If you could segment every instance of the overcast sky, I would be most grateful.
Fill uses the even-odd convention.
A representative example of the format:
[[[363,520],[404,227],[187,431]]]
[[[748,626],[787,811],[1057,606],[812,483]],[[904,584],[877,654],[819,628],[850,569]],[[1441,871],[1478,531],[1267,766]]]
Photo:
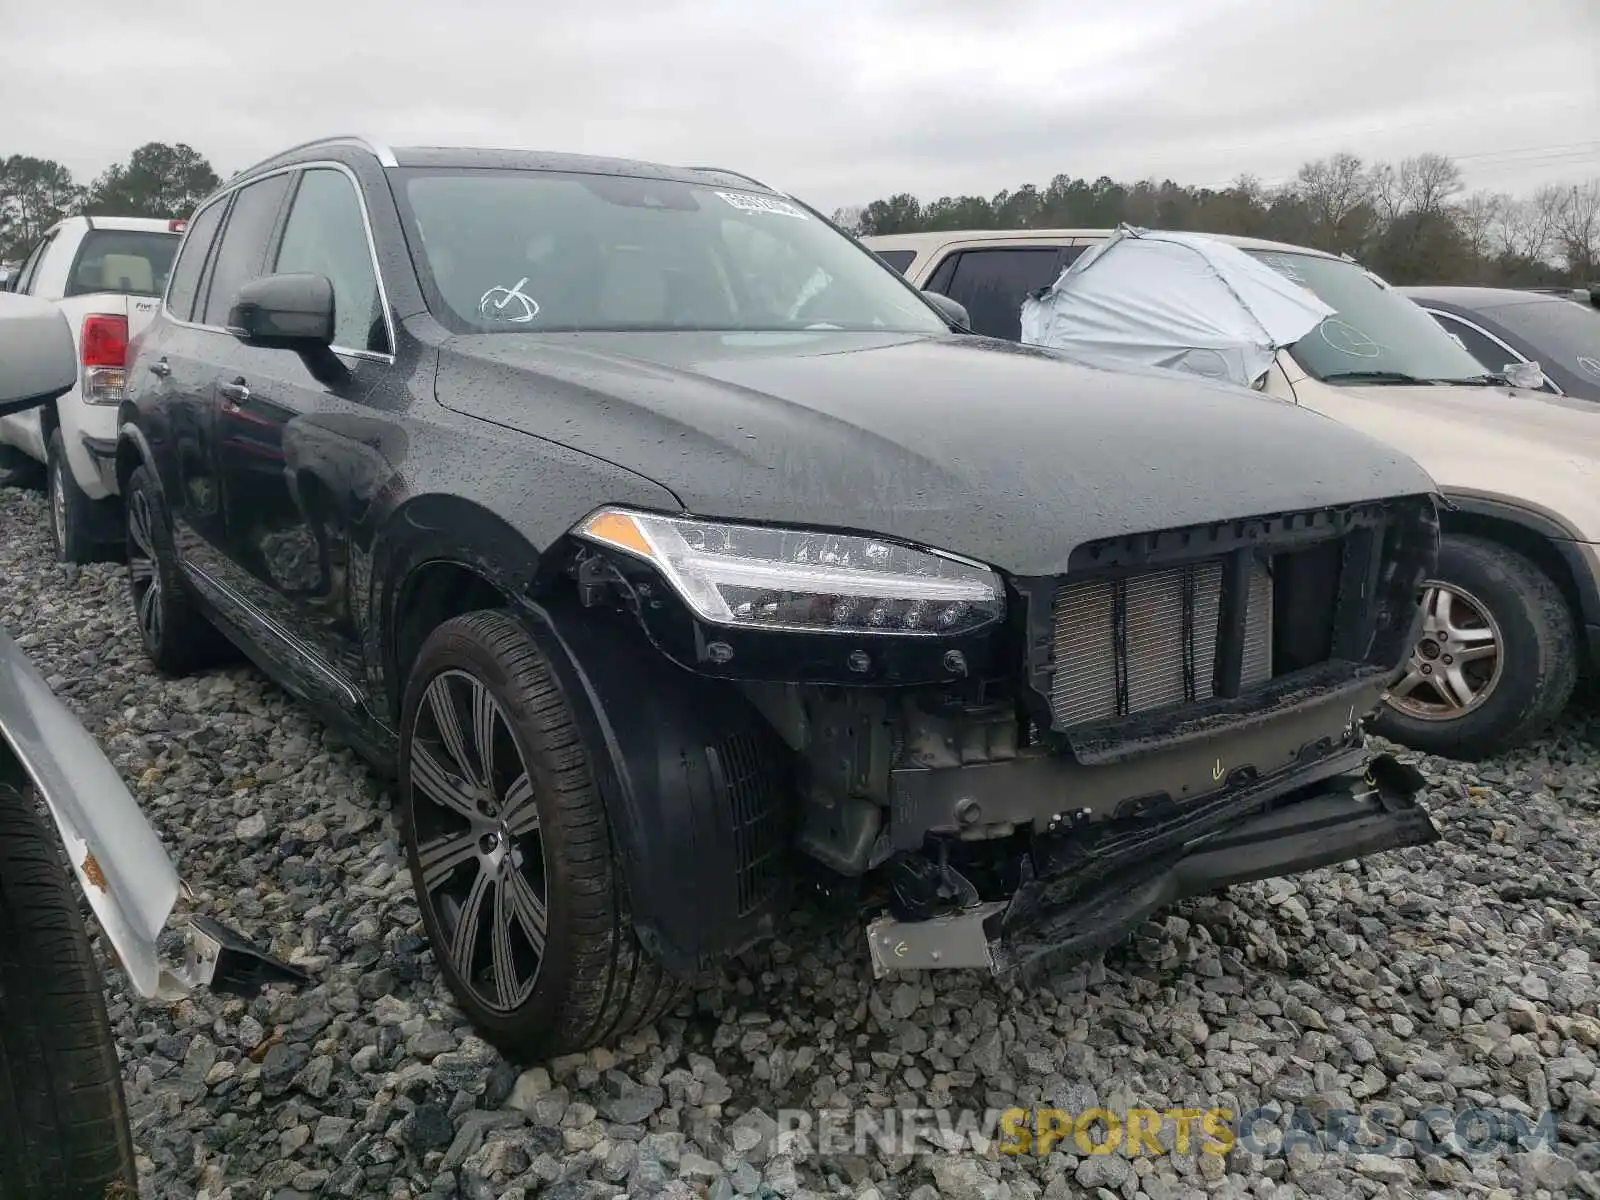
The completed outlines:
[[[60,159],[83,181],[145,141],[189,142],[225,175],[294,142],[333,132],[364,132],[392,142],[534,147],[737,167],[828,209],[908,189],[927,199],[948,192],[988,193],[1062,172],[1221,186],[1244,170],[1276,183],[1306,159],[1347,147],[1369,158],[1394,158],[1431,149],[1456,155],[1470,185],[1520,192],[1549,181],[1600,176],[1600,0],[743,0],[596,0],[590,3],[457,0],[451,9],[383,0],[271,0],[261,5],[85,0],[51,6],[0,0],[0,151]]]

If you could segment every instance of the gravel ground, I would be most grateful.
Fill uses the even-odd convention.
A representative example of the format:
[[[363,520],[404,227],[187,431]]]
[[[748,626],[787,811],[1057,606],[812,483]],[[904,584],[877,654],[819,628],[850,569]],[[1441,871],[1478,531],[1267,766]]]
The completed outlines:
[[[914,983],[872,981],[858,931],[807,909],[790,940],[755,954],[669,1019],[615,1047],[519,1072],[473,1036],[433,967],[401,860],[384,786],[282,693],[245,667],[174,682],[148,670],[133,632],[120,568],[62,568],[49,559],[40,495],[0,488],[0,618],[112,756],[161,831],[202,904],[318,976],[315,986],[239,1002],[209,996],[167,1008],[129,1000],[116,970],[107,968],[146,1196],[247,1199],[307,1195],[403,1197],[834,1196],[905,1198],[1262,1196],[1600,1195],[1600,1011],[1600,712],[1578,712],[1535,748],[1476,768],[1427,759],[1429,806],[1447,842],[1183,905],[1099,961],[1032,997],[954,972]],[[1384,1104],[1402,1136],[1373,1152],[1303,1136],[1281,1143],[1266,1123],[1225,1157],[1174,1145],[1175,1120],[1159,1136],[1166,1153],[1088,1155],[1069,1137],[1047,1154],[1004,1154],[971,1138],[908,1144],[841,1145],[773,1137],[784,1110],[996,1110],[1010,1107],[1264,1109],[1285,1129],[1330,1129],[1336,1113]],[[1502,1131],[1552,1113],[1547,1144],[1517,1145],[1456,1114],[1487,1109]]]

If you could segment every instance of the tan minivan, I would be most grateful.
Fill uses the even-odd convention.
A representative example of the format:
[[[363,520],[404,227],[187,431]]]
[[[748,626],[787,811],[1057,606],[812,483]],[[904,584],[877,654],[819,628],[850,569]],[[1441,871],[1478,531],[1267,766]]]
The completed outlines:
[[[1600,410],[1592,403],[1511,387],[1483,374],[1483,367],[1424,311],[1356,262],[1307,248],[1248,238],[1216,235],[1303,284],[1336,310],[1337,340],[1312,334],[1279,354],[1261,390],[1317,411],[1395,445],[1429,472],[1453,506],[1442,514],[1445,537],[1436,576],[1426,588],[1424,634],[1378,716],[1377,731],[1405,745],[1470,760],[1525,742],[1544,730],[1567,704],[1581,675],[1600,675]],[[1112,230],[999,230],[868,236],[860,241],[920,289],[948,296],[966,308],[974,332],[1018,341],[1023,297],[1052,283],[1085,249],[1110,237]]]

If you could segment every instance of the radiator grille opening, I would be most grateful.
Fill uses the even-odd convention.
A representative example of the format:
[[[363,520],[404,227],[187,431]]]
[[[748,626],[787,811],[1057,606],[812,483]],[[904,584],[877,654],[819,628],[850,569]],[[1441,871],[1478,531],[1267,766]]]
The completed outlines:
[[[1213,698],[1224,568],[1221,560],[1207,560],[1178,567],[1114,578],[1069,581],[1056,592],[1054,608],[1052,712],[1058,727],[1135,714]],[[1272,576],[1266,564],[1257,560],[1252,567],[1247,603],[1243,682],[1247,687],[1272,677]]]

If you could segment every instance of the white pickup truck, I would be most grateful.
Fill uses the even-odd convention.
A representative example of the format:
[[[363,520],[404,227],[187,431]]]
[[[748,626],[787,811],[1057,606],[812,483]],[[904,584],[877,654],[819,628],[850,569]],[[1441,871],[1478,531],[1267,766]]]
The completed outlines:
[[[182,220],[73,216],[53,225],[5,288],[55,303],[63,312],[73,333],[79,366],[78,384],[52,405],[0,418],[0,483],[21,483],[43,471],[51,502],[51,531],[59,559],[80,563],[120,553],[123,539],[122,518],[114,468],[117,406],[123,397],[123,373],[128,343],[155,317],[184,227]]]

